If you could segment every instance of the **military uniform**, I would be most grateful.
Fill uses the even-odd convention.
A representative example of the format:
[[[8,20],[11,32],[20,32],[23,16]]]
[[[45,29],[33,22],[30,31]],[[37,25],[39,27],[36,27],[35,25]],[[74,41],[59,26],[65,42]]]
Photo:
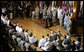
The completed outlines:
[[[39,20],[39,10],[38,6],[35,10],[37,20],[38,18]]]
[[[69,19],[67,21],[67,30],[70,35],[71,26],[72,22],[69,16]]]

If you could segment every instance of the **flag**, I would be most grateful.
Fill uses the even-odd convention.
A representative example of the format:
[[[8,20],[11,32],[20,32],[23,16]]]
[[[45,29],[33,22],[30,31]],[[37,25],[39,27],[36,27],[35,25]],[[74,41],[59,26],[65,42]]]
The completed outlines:
[[[65,7],[65,2],[64,0],[63,7]]]
[[[61,8],[63,8],[63,1],[61,4]]]

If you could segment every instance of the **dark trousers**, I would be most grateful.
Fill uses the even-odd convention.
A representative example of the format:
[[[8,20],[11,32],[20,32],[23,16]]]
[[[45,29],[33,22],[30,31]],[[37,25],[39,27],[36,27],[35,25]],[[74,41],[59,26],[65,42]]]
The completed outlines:
[[[40,15],[40,20],[42,17],[42,12]]]
[[[29,18],[29,12],[26,12],[26,18]]]
[[[48,28],[48,22],[46,18],[45,20],[45,24],[46,22],[45,27]]]
[[[53,26],[52,18],[49,18],[49,23],[50,27]]]

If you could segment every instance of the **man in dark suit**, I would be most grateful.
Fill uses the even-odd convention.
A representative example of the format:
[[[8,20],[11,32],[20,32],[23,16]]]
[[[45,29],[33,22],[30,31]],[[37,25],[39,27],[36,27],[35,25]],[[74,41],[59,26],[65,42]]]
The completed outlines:
[[[49,15],[49,19],[48,17],[49,21],[49,25],[51,26],[48,27],[52,27],[53,26],[52,17],[53,17],[52,10]]]

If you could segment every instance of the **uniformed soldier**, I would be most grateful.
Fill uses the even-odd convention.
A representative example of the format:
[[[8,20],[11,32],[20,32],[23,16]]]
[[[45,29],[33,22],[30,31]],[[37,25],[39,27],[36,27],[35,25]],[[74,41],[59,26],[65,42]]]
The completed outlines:
[[[62,26],[63,18],[63,13],[59,14],[61,15],[59,19],[60,26]]]
[[[46,12],[45,16],[44,21],[45,19],[45,28],[48,28],[48,16]]]
[[[35,10],[36,18],[39,19],[39,7],[37,6]]]
[[[26,7],[26,12],[25,10],[26,14],[26,18],[29,18],[29,6],[27,2]]]
[[[54,23],[56,19],[55,20],[56,14],[56,8],[54,6],[53,13],[53,18],[52,19]]]
[[[64,18],[64,29],[66,29],[68,17],[68,13],[67,13]]]
[[[39,12],[40,10],[40,13],[39,16],[40,14],[39,18],[41,19],[43,15],[43,8],[41,6]]]
[[[53,25],[52,19],[53,15],[51,10],[48,18],[49,20],[49,27],[52,27]]]
[[[71,16],[69,14],[69,17],[67,21],[67,31],[69,32],[66,32],[70,34],[71,27],[72,21],[71,20]]]
[[[57,11],[58,11],[58,18],[57,18],[59,22],[59,19],[61,15],[60,15],[62,11],[63,10],[59,7]]]
[[[44,20],[46,15],[47,11],[46,13],[47,7],[45,4],[43,11],[43,18]]]

